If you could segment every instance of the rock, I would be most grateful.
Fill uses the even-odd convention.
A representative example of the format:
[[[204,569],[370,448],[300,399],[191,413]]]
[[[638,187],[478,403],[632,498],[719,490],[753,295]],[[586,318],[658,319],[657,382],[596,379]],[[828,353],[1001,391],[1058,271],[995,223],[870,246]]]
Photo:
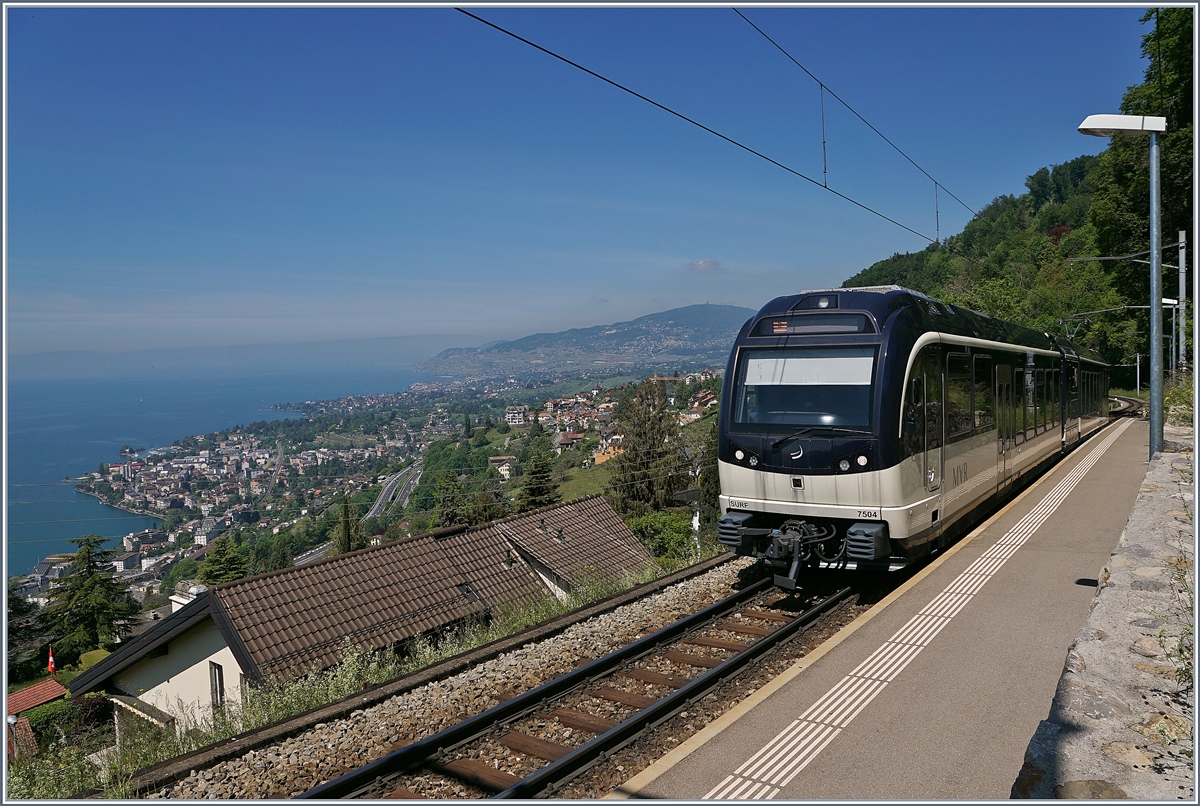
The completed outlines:
[[[1055,696],[1055,701],[1060,709],[1088,716],[1093,719],[1098,719],[1131,713],[1129,709],[1119,700],[1095,687],[1086,685],[1076,680],[1063,676]]]
[[[1152,579],[1160,576],[1165,569],[1160,566],[1144,566],[1135,569],[1133,573],[1140,577]]]
[[[1098,780],[1078,780],[1066,782],[1054,788],[1054,796],[1058,799],[1125,799],[1129,796],[1116,785],[1106,781]]]
[[[1135,642],[1130,648],[1133,652],[1143,656],[1152,658],[1164,655],[1164,650],[1160,643],[1152,637],[1146,636]]]
[[[1165,619],[1156,617],[1154,618],[1144,618],[1131,621],[1130,623],[1135,626],[1150,629],[1156,629],[1166,624]]]
[[[1135,664],[1135,668],[1141,671],[1166,678],[1174,678],[1176,674],[1176,668],[1170,665],[1154,664],[1140,662]]]
[[[1113,742],[1103,747],[1104,751],[1116,761],[1133,766],[1147,766],[1154,761],[1154,757],[1148,754],[1130,742]]]
[[[1130,587],[1135,590],[1144,591],[1160,591],[1166,589],[1166,584],[1157,580],[1137,579],[1132,582]]]
[[[1172,744],[1183,738],[1191,736],[1192,730],[1191,723],[1173,714],[1154,713],[1145,716],[1140,724],[1131,726],[1133,730],[1164,746]]]

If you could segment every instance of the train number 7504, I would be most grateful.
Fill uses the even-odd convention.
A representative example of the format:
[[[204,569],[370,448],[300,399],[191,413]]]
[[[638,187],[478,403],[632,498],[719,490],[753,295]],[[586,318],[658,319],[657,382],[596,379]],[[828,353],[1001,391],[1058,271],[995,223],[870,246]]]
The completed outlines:
[[[876,509],[870,509],[866,510],[860,509],[857,512],[857,517],[861,519],[879,519],[881,513]]]

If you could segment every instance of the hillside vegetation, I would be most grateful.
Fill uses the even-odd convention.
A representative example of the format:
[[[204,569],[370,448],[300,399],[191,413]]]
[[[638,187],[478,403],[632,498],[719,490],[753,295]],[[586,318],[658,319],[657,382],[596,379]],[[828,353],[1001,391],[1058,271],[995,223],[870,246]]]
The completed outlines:
[[[993,199],[960,233],[917,253],[895,254],[868,267],[846,281],[843,287],[894,284],[920,291],[938,299],[1057,335],[1066,333],[1065,321],[1078,314],[1114,308],[1118,310],[1088,315],[1073,340],[1095,350],[1113,363],[1131,363],[1136,353],[1148,355],[1148,312],[1123,307],[1149,304],[1148,265],[1131,261],[1069,262],[1073,258],[1129,255],[1149,248],[1149,137],[1116,137],[1098,157],[1083,156],[1063,164],[1040,168],[1026,179],[1027,193]],[[1143,38],[1142,54],[1150,60],[1143,83],[1127,90],[1119,111],[1124,114],[1166,116],[1168,133],[1160,138],[1162,243],[1175,243],[1179,231],[1192,229],[1193,90],[1192,9],[1152,9],[1141,20],[1152,27]],[[1176,269],[1164,269],[1164,296],[1175,297],[1178,284]],[[1174,248],[1165,251],[1163,265],[1176,264]]]

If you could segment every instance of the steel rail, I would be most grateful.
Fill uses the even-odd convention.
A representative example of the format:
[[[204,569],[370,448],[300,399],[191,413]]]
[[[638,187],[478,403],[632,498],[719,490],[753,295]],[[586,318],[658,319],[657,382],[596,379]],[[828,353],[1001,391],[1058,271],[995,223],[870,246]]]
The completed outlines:
[[[659,700],[608,731],[576,749],[557,761],[552,762],[508,789],[495,795],[496,799],[533,798],[551,795],[556,789],[613,752],[620,750],[647,730],[667,720],[775,647],[848,596],[852,588],[846,587],[835,593],[770,634],[759,639],[720,665],[699,676],[673,693]]]
[[[561,696],[608,673],[626,661],[650,652],[660,644],[674,639],[731,610],[770,587],[772,580],[764,579],[733,595],[604,656],[470,718],[300,794],[293,799],[336,799],[350,796],[385,775],[401,774],[427,763],[448,751],[488,733],[498,724],[511,721],[539,708],[548,700]]]

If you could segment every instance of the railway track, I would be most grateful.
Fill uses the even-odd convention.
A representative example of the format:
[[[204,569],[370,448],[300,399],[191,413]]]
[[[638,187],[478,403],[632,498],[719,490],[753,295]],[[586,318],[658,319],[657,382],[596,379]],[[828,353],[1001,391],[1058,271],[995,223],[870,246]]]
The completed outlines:
[[[1111,410],[1114,416],[1130,416],[1137,415],[1144,406],[1144,402],[1137,398],[1123,396],[1111,395],[1109,397],[1122,405]]]
[[[565,783],[676,714],[819,619],[851,594],[848,587],[828,595],[782,596],[765,580],[519,696],[496,692],[497,706],[299,795],[299,799],[445,797],[447,788],[465,797],[528,798],[552,796]],[[437,794],[422,793],[431,778],[439,781]]]

